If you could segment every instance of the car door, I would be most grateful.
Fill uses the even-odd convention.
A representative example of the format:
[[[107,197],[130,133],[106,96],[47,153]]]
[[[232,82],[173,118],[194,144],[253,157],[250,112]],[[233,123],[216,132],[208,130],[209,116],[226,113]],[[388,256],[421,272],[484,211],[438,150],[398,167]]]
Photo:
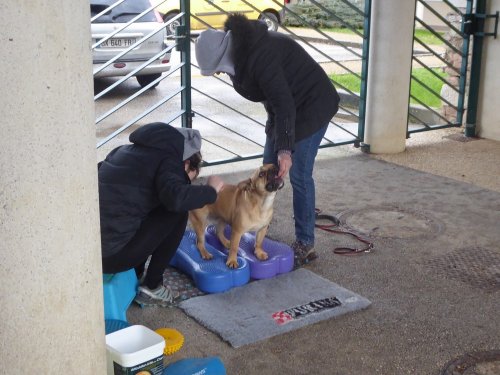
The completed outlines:
[[[222,29],[228,13],[238,11],[238,6],[239,0],[197,0],[191,2],[191,12],[193,16],[191,20],[191,27],[195,30],[209,28],[204,23],[199,21],[197,18],[202,20],[214,28]]]
[[[269,30],[274,30],[275,32],[284,16],[284,4],[290,1],[260,0],[235,0],[235,7],[238,13],[244,14],[248,19],[255,20],[263,20],[267,25]]]

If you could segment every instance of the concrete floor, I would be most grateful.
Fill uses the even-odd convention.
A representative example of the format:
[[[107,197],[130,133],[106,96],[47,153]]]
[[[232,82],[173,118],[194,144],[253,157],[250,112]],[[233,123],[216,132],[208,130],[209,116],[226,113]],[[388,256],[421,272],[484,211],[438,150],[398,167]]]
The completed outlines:
[[[229,374],[452,374],[444,371],[448,363],[468,353],[500,350],[500,179],[500,142],[479,139],[464,141],[460,128],[413,134],[404,153],[393,155],[367,155],[350,146],[321,150],[315,168],[317,207],[340,218],[344,227],[357,231],[375,243],[375,252],[357,257],[344,257],[333,254],[334,246],[356,244],[355,240],[317,230],[316,248],[320,257],[308,269],[373,301],[368,309],[325,321],[250,345],[235,349],[178,309],[144,308],[132,305],[128,311],[129,323],[143,324],[153,329],[164,327],[177,328],[185,337],[185,344],[179,352],[165,359],[166,364],[183,358],[217,356],[221,358]],[[290,188],[289,183],[278,195],[269,235],[288,244],[294,240]],[[229,182],[235,182],[247,177],[249,173],[260,161],[256,160],[208,168],[201,175],[220,174]],[[474,369],[476,374],[500,374],[500,362],[497,354],[496,361],[478,363]]]
[[[404,153],[389,155],[372,155],[372,157],[406,167],[438,175],[473,184],[486,189],[500,192],[500,142],[491,140],[468,138],[464,137],[461,129],[451,128],[419,134],[414,134],[407,142],[407,147]]]

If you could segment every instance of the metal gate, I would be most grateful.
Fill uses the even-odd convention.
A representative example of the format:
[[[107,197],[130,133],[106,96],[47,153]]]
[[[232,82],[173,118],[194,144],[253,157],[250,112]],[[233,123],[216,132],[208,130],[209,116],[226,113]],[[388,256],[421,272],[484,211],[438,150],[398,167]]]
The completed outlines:
[[[459,127],[464,125],[464,117],[467,112],[465,132],[467,136],[475,136],[475,121],[479,80],[482,37],[487,36],[495,36],[498,23],[498,15],[484,15],[485,0],[439,0],[417,0],[416,4],[414,36],[408,122],[407,134],[450,127]],[[494,33],[483,33],[484,20],[489,17],[496,17],[495,29]],[[469,52],[471,35],[474,37],[473,44],[474,49],[471,57]]]
[[[258,18],[266,22],[269,28],[275,28],[297,40],[322,66],[331,77],[342,98],[340,111],[333,119],[320,148],[351,144],[358,146],[363,139],[367,65],[369,44],[370,0],[320,0],[300,1],[284,4],[283,0],[251,1],[242,0],[228,1],[211,0],[187,1],[154,0],[151,9],[159,11],[163,18],[162,26],[168,35],[163,52],[171,53],[170,70],[146,87],[139,88],[132,76],[105,83],[100,91],[96,92],[96,123],[98,127],[98,147],[103,155],[118,144],[126,142],[127,134],[136,127],[152,121],[163,121],[175,126],[192,127],[200,130],[204,141],[203,154],[207,166],[252,159],[261,157],[265,140],[264,128],[267,115],[262,104],[250,102],[240,96],[232,89],[230,80],[225,76],[201,77],[192,50],[194,41],[201,30],[212,26],[219,28],[217,16],[225,16],[232,11],[244,12],[250,18]],[[228,8],[228,4],[236,4],[234,8]]]

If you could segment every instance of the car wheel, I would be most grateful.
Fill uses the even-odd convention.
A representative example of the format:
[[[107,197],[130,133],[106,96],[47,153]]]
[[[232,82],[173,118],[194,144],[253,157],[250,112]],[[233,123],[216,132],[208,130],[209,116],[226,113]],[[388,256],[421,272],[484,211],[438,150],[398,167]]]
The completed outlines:
[[[277,31],[279,23],[277,16],[275,14],[268,12],[264,12],[259,18],[259,20],[264,21],[270,31]]]
[[[157,73],[159,74],[153,74],[136,76],[136,78],[141,87],[145,87],[146,86],[161,76],[161,73]],[[159,82],[157,82],[157,83],[150,87],[150,89],[156,88],[158,86]]]
[[[175,35],[175,29],[179,26],[180,26],[180,19],[176,20],[171,23],[166,27],[167,37],[171,37]],[[177,13],[170,13],[166,15],[165,15],[164,19],[163,19],[165,23],[169,21],[173,18],[179,14]]]

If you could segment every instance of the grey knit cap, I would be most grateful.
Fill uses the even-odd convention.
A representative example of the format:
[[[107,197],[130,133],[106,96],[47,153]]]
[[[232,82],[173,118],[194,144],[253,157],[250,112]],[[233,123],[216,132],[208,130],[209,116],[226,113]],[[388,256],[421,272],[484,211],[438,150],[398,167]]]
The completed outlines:
[[[201,136],[199,131],[195,129],[187,128],[180,128],[176,128],[184,137],[184,142],[183,161],[187,160],[193,155],[201,150]]]
[[[208,29],[200,33],[195,44],[195,52],[197,61],[202,75],[209,76],[217,72],[223,72],[234,76],[235,72],[234,63],[231,56],[232,50],[232,36],[231,31],[223,32],[225,31],[210,29]]]

